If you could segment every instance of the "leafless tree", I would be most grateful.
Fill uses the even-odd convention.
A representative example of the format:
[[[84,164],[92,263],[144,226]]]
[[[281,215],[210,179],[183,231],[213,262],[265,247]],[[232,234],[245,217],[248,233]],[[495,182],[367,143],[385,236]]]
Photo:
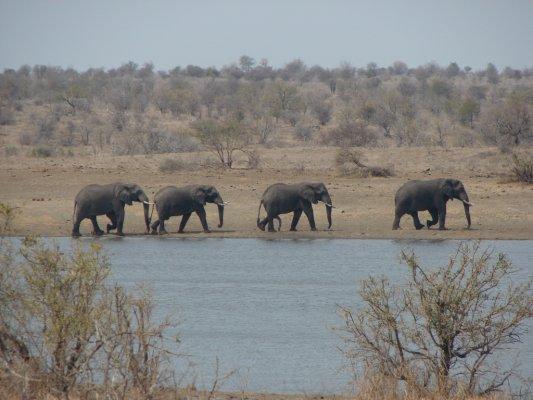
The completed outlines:
[[[501,389],[516,371],[514,366],[506,367],[498,363],[498,356],[516,347],[525,331],[527,320],[533,316],[532,280],[512,280],[515,272],[507,256],[482,249],[478,243],[473,245],[461,244],[446,265],[434,270],[423,268],[413,252],[402,252],[401,258],[408,268],[409,278],[406,284],[394,283],[383,277],[370,277],[362,282],[359,293],[363,302],[362,306],[355,309],[343,306],[338,309],[344,322],[341,332],[345,344],[343,351],[349,362],[355,366],[357,373],[373,373],[405,383],[409,389],[415,390],[422,395],[433,392],[445,395],[461,393],[472,394],[487,394]]]

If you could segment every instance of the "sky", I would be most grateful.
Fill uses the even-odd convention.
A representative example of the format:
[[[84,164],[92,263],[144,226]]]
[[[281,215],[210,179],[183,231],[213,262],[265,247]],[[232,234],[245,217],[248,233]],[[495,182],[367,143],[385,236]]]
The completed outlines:
[[[500,68],[507,66],[521,68],[533,66],[533,0],[382,0],[360,1],[336,0],[227,0],[198,0],[192,1],[138,0],[0,0],[0,69],[39,64],[71,67],[82,70],[92,67],[114,68],[128,61],[139,63],[152,62],[158,71],[189,64],[220,67],[236,61],[243,53],[258,60],[265,58],[277,68],[298,57],[310,66],[334,67],[345,61],[359,67],[375,61],[380,66],[390,66],[394,61],[405,61],[410,67],[436,62],[444,66],[452,62],[480,70],[490,61]]]

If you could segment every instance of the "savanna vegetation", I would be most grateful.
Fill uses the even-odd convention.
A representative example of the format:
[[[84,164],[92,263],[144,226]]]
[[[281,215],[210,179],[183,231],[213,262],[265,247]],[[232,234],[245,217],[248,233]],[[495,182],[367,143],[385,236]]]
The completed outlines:
[[[238,62],[219,69],[191,65],[157,72],[152,64],[138,65],[131,62],[114,69],[91,69],[84,71],[41,65],[21,67],[17,70],[8,69],[0,74],[0,119],[6,156],[22,153],[37,157],[72,154],[76,146],[92,153],[137,154],[181,152],[208,148],[222,165],[231,169],[236,153],[250,154],[250,148],[282,146],[294,143],[334,146],[457,146],[498,145],[504,149],[529,143],[532,138],[533,68],[519,70],[507,67],[500,71],[492,64],[478,71],[452,63],[445,67],[433,64],[411,68],[401,61],[385,68],[372,63],[359,69],[347,63],[331,69],[307,65],[297,59],[280,68],[273,68],[265,59],[258,61],[243,55]],[[252,166],[258,163],[258,153],[250,155]]]

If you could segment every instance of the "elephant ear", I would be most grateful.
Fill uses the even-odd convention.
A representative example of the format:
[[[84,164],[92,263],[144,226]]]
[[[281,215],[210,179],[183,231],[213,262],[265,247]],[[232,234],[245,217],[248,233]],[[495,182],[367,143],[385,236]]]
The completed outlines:
[[[305,186],[301,189],[300,194],[300,196],[304,199],[312,203],[316,204],[317,202],[315,198],[315,194],[314,190],[310,187],[309,186]]]
[[[130,190],[126,187],[119,191],[119,192],[118,196],[120,201],[121,201],[129,205],[132,205],[132,201],[131,194]]]
[[[450,180],[446,180],[443,185],[442,190],[444,195],[450,199],[454,200],[453,199],[453,184]]]
[[[205,206],[206,204],[206,194],[203,188],[198,188],[195,193],[194,196],[197,202],[201,205]]]

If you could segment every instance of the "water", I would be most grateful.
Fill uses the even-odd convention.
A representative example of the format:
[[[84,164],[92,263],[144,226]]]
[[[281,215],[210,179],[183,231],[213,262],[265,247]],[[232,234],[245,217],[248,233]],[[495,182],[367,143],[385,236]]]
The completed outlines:
[[[413,248],[425,266],[442,266],[457,246],[457,241],[419,241],[318,239],[310,240],[204,239],[145,237],[106,238],[98,239],[110,256],[114,280],[123,286],[133,287],[142,282],[148,283],[153,289],[157,304],[158,317],[170,314],[178,315],[181,322],[179,328],[182,342],[177,350],[194,360],[198,386],[208,385],[213,377],[215,357],[219,358],[222,372],[237,369],[238,373],[225,384],[224,390],[246,390],[250,391],[324,393],[341,392],[347,388],[349,374],[342,370],[343,360],[338,348],[341,342],[332,329],[343,321],[336,314],[337,304],[357,306],[356,290],[359,280],[373,274],[383,274],[393,281],[401,281],[407,275],[407,268],[398,262],[400,250]],[[482,245],[507,253],[520,272],[518,279],[525,279],[532,274],[533,243],[529,241],[483,241]],[[525,376],[533,376],[533,334],[529,333],[521,348],[520,358]],[[56,239],[62,248],[70,248],[71,238]],[[82,243],[88,243],[94,239],[83,238]]]

